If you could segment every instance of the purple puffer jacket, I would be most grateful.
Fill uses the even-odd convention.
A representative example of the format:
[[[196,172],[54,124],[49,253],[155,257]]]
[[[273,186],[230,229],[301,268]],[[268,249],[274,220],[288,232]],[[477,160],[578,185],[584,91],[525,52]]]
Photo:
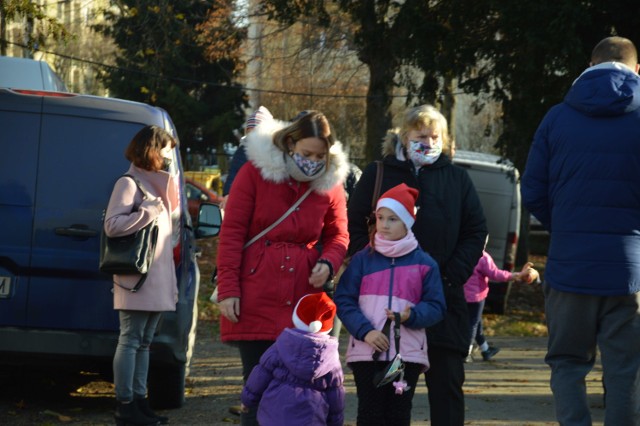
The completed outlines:
[[[343,373],[338,350],[338,340],[334,337],[309,333],[295,329],[286,328],[276,341],[262,356],[259,363],[252,371],[243,390],[241,398],[244,405],[251,407],[258,405],[257,421],[262,426],[302,425],[306,426],[325,425],[343,425],[344,400]]]

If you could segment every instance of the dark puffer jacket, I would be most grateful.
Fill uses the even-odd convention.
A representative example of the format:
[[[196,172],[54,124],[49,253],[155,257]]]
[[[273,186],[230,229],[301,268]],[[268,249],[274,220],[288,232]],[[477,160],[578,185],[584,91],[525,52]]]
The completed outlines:
[[[547,114],[536,132],[522,180],[522,203],[550,231],[551,239],[545,273],[545,282],[559,291],[600,296],[620,296],[640,292],[640,173],[640,77],[625,65],[614,63],[604,63],[589,68],[575,81],[562,103],[553,107]]]
[[[466,355],[469,345],[469,322],[463,287],[481,256],[487,233],[485,218],[475,189],[466,171],[452,164],[444,154],[432,165],[422,167],[416,175],[412,162],[397,160],[395,153],[395,144],[399,143],[396,138],[390,138],[384,143],[383,180],[380,194],[402,182],[419,190],[416,221],[412,229],[422,248],[438,262],[442,275],[447,312],[443,321],[427,329],[429,346],[457,349]],[[375,162],[366,167],[349,201],[348,212],[348,222],[350,238],[349,255],[354,254],[368,243],[367,219],[370,215],[377,169]]]

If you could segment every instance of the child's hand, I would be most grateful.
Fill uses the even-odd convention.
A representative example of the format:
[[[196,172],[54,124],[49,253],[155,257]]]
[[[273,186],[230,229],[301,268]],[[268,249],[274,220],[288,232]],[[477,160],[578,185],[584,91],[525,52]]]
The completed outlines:
[[[377,330],[372,330],[366,334],[364,339],[366,343],[373,347],[376,351],[383,352],[387,351],[389,348],[389,341],[387,337],[381,331]]]
[[[243,413],[247,413],[249,412],[249,408],[242,403],[240,405],[240,411]]]
[[[401,312],[400,313],[400,322],[403,323],[409,319],[411,312],[411,308],[408,304],[405,309]],[[385,308],[385,312],[388,319],[394,320],[395,319],[395,315],[394,311]]]

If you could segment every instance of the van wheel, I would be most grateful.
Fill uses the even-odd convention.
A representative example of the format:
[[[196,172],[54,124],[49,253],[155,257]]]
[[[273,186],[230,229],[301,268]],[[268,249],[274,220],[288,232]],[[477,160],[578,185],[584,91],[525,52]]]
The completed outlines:
[[[172,409],[182,407],[185,401],[186,364],[182,363],[180,364],[164,364],[152,366],[149,371],[148,384],[149,401],[152,407],[156,409]]]

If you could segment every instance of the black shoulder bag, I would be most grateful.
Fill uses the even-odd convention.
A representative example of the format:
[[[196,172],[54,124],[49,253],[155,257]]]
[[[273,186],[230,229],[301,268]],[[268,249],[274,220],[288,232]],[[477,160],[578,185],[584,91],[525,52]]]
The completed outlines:
[[[108,237],[104,231],[104,224],[102,228],[99,268],[101,272],[122,275],[142,275],[133,288],[127,288],[114,281],[115,284],[133,293],[137,292],[145,282],[150,267],[153,261],[158,235],[158,229],[157,218],[133,234],[119,237]],[[133,179],[137,186],[143,194],[143,199],[149,198],[149,194],[137,178],[129,174],[122,175]]]

